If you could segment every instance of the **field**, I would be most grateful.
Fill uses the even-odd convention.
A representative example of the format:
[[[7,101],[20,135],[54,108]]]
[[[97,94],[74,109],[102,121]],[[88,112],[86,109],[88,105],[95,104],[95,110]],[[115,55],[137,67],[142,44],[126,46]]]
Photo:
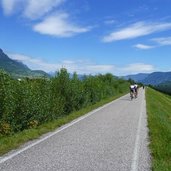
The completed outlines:
[[[170,171],[171,169],[171,97],[161,93],[157,91],[147,87],[146,92],[147,107],[148,117],[148,122],[150,138],[150,147],[152,155],[152,170],[155,171]]]

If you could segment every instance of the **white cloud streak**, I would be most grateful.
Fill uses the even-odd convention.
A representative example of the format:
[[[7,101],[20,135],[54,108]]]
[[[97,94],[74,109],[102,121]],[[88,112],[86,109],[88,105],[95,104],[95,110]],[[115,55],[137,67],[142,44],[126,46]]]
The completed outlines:
[[[132,47],[134,47],[139,49],[146,50],[158,47],[164,46],[171,45],[171,37],[162,37],[158,38],[154,38],[150,40],[158,44],[153,45],[153,46],[142,44],[137,44]]]
[[[1,3],[3,10],[5,15],[9,15],[13,14],[18,4],[22,2],[22,0],[2,0]]]
[[[154,46],[152,46],[141,44],[137,44],[135,45],[134,46],[134,47],[140,49],[145,50],[154,48]]]
[[[30,68],[36,70],[43,70],[47,72],[54,72],[59,70],[59,69],[64,67],[65,68],[71,73],[76,72],[79,74],[100,74],[111,73],[115,75],[121,76],[125,75],[141,73],[150,73],[155,71],[155,69],[153,65],[141,63],[136,63],[130,64],[126,66],[122,67],[106,64],[103,65],[95,64],[89,61],[81,60],[74,61],[72,60],[64,60],[57,63],[53,63],[53,64],[47,62],[40,59],[35,59],[35,58],[24,55],[18,54],[7,54],[13,59],[18,60],[22,62],[28,66]]]
[[[40,59],[32,58],[32,57],[20,54],[8,54],[9,57],[15,60],[21,61],[22,62],[28,66],[30,68],[34,70],[40,70],[38,69],[43,70],[47,72],[52,71],[53,71],[57,70],[60,66],[57,64],[50,64]]]
[[[135,64],[130,64],[127,66],[122,68],[122,72],[127,73],[126,75],[130,74],[143,73],[150,73],[154,71],[155,71],[155,69],[153,65],[141,63],[133,63]]]
[[[121,40],[127,39],[131,39],[147,35],[157,32],[159,32],[171,29],[171,23],[151,23],[141,22],[137,22],[125,28],[123,28],[117,31],[115,31],[104,37],[102,38],[103,42],[111,42]]]
[[[7,15],[11,14],[15,4],[15,0],[2,0],[1,2],[3,10],[5,14],[6,15]]]
[[[5,15],[10,15],[14,13],[19,6],[21,9],[22,14],[27,18],[32,19],[36,19],[44,15],[49,12],[55,7],[57,7],[62,4],[65,0],[2,0],[1,4]]]
[[[65,0],[27,0],[27,4],[25,9],[24,12],[24,16],[28,17],[26,18],[34,19],[38,18],[44,15],[49,12],[55,7],[57,7],[62,4]]]
[[[60,13],[62,14],[57,14],[46,17],[43,21],[37,24],[33,27],[33,30],[42,34],[44,34],[59,37],[70,37],[76,34],[81,33],[88,32],[90,29],[90,27],[81,27],[74,24],[70,22],[69,21],[69,15],[66,13]]]
[[[113,71],[115,67],[112,65],[89,65],[87,68],[88,70],[100,73],[103,72],[108,72]]]
[[[106,64],[95,64],[89,61],[81,60],[74,61],[72,60],[65,60],[55,63],[47,63],[47,62],[40,59],[35,59],[35,58],[20,54],[7,54],[13,59],[18,60],[22,62],[28,66],[30,68],[34,70],[43,70],[47,72],[54,72],[59,70],[59,69],[64,67],[65,68],[71,73],[76,72],[79,74],[99,74],[112,73],[115,75],[121,75],[119,76],[126,75],[140,73],[150,73],[155,71],[155,69],[153,65],[141,63],[136,63],[130,64],[126,66],[122,67]]]
[[[112,19],[110,20],[103,21],[105,22],[103,23],[107,25],[111,25],[117,22],[115,21],[117,20]]]
[[[25,64],[30,68],[34,70],[43,70],[47,72],[51,72],[58,71],[59,69],[64,67],[65,68],[71,73],[76,72],[80,74],[93,74],[113,72],[115,67],[112,65],[103,65],[93,64],[90,62],[85,61],[81,60],[74,61],[70,60],[65,60],[57,63],[50,64],[52,63],[48,63],[40,59],[35,59],[31,57],[25,55],[19,54],[9,54],[7,55],[13,59],[23,62]]]
[[[34,25],[32,25],[32,29],[36,32],[47,35],[58,37],[70,37],[80,33],[88,32],[92,28],[88,27],[84,27],[80,26],[79,25],[72,22],[68,13],[64,12],[53,13],[57,10],[59,11],[59,7],[67,0],[2,0],[2,5],[5,15],[10,15],[14,13],[17,8],[17,5],[20,9],[22,15],[28,19],[35,20]]]
[[[171,37],[159,37],[161,38],[157,38],[151,39],[151,40],[157,43],[162,46],[169,45],[171,45]]]

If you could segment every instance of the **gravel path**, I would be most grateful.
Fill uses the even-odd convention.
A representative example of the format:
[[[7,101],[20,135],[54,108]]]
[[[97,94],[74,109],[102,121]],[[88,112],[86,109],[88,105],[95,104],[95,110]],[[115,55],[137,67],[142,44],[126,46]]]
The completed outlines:
[[[11,152],[0,158],[0,170],[3,171],[150,171],[150,155],[147,147],[148,145],[148,137],[147,120],[145,104],[145,94],[143,89],[140,89],[138,98],[131,101],[129,95],[124,96],[80,118],[56,130],[55,132],[47,134],[40,139],[26,144],[21,148]]]

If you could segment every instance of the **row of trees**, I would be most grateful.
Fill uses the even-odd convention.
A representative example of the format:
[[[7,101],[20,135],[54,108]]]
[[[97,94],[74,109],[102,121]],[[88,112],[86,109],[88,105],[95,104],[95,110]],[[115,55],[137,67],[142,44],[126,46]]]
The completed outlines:
[[[171,81],[167,81],[167,82],[162,83],[156,86],[154,86],[155,89],[167,94],[171,95]]]
[[[56,73],[56,76],[50,79],[41,78],[37,79],[28,79],[18,80],[12,79],[9,75],[2,71],[0,71],[0,134],[8,134],[21,131],[25,129],[32,128],[37,126],[48,121],[56,119],[63,115],[67,115],[73,111],[75,111],[97,102],[105,98],[113,96],[120,93],[126,92],[128,88],[128,82],[122,80],[115,77],[111,74],[92,76],[86,76],[80,80],[75,72],[71,79],[70,75],[65,68]]]

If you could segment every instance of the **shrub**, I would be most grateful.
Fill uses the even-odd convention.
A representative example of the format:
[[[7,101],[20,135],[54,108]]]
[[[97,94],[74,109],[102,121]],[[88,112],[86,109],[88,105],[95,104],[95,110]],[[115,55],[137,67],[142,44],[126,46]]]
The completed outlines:
[[[33,79],[25,78],[19,81],[12,79],[9,75],[2,71],[0,71],[0,112],[1,134],[8,134],[12,132],[16,132],[21,131],[28,128],[34,128],[39,125],[43,123],[60,117],[63,115],[67,115],[73,111],[75,111],[87,106],[95,103],[101,100],[127,91],[129,85],[127,81],[121,80],[115,77],[111,74],[91,76],[92,75],[86,76],[82,79],[79,79],[77,74],[75,72],[72,77],[70,75],[64,67],[61,70],[57,72],[55,77],[50,79],[41,78]]]
[[[27,124],[29,129],[30,128],[36,128],[38,125],[38,121],[37,120],[33,120],[31,122],[30,120]]]
[[[6,122],[2,122],[1,124],[0,122],[0,134],[7,135],[9,135],[11,132],[11,128],[10,124]]]

